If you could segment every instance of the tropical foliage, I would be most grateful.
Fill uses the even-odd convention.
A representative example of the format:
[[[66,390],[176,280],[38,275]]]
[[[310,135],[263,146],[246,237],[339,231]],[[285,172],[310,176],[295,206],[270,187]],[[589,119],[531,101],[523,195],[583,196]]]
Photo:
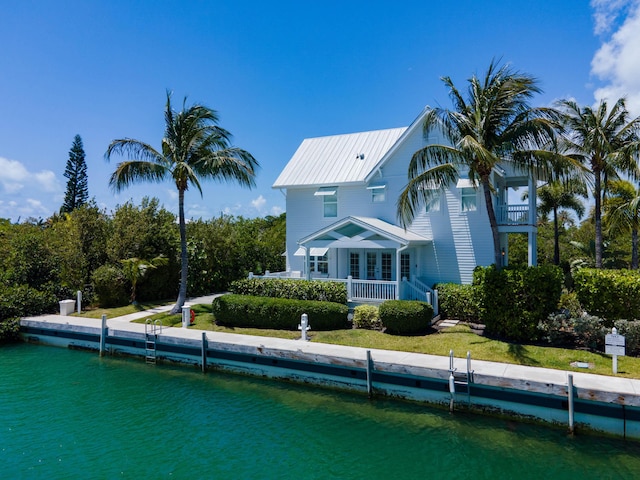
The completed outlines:
[[[430,201],[438,191],[424,186],[433,186],[442,189],[454,183],[461,176],[467,175],[471,183],[481,186],[492,233],[495,263],[499,267],[502,263],[501,247],[492,195],[492,171],[502,163],[510,163],[532,174],[550,174],[555,171],[555,156],[544,148],[554,137],[554,110],[545,108],[532,108],[528,102],[540,90],[535,77],[517,72],[506,66],[500,66],[492,62],[483,78],[472,75],[468,82],[468,94],[466,99],[448,76],[443,78],[454,106],[453,110],[438,108],[429,109],[424,119],[423,129],[426,137],[441,133],[446,143],[432,143],[414,153],[408,171],[408,183],[398,200],[397,215],[405,229],[411,224],[420,206]]]
[[[190,187],[194,187],[202,194],[201,180],[233,181],[244,187],[253,187],[258,163],[248,151],[231,146],[231,133],[218,126],[219,117],[216,111],[205,106],[197,104],[187,107],[185,98],[180,112],[175,111],[171,104],[171,95],[168,91],[165,112],[165,133],[159,150],[142,141],[126,138],[112,141],[105,154],[107,161],[113,156],[123,156],[129,159],[118,164],[110,179],[110,186],[117,192],[138,182],[160,182],[171,180],[176,186],[178,193],[178,212],[180,239],[180,286],[177,301],[171,313],[178,313],[186,300],[188,280],[188,256],[184,200],[185,193]]]
[[[603,268],[603,241],[602,218],[603,198],[611,180],[617,179],[623,174],[635,180],[640,174],[638,163],[640,159],[640,116],[629,120],[629,113],[626,108],[625,100],[621,98],[609,109],[607,102],[603,100],[594,108],[589,106],[581,107],[575,101],[569,100],[558,102],[562,111],[561,122],[565,131],[561,148],[568,158],[575,160],[576,164],[589,170],[594,202],[595,245],[595,268]]]

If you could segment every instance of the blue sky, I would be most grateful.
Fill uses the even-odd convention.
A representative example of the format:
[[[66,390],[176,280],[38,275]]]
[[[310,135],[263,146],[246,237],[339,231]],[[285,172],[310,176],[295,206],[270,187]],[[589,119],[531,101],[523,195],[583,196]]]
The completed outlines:
[[[159,146],[163,131],[165,92],[170,89],[178,106],[185,95],[189,103],[200,102],[220,112],[220,125],[232,132],[234,145],[252,152],[261,165],[254,190],[209,181],[204,186],[204,197],[191,190],[186,197],[187,217],[207,219],[224,213],[249,217],[280,214],[286,205],[284,195],[270,186],[304,138],[409,125],[425,105],[451,106],[440,76],[450,76],[459,87],[474,73],[482,74],[493,58],[500,58],[516,69],[538,77],[544,92],[532,102],[540,106],[568,96],[585,105],[626,94],[631,112],[640,116],[640,0],[491,1],[459,0],[455,2],[417,1],[208,1],[10,1],[0,1],[0,218],[47,218],[61,206],[67,181],[62,175],[75,134],[81,134],[87,159],[90,197],[108,211],[129,200],[139,203],[143,196],[155,196],[171,211],[177,212],[177,196],[173,184],[140,184],[116,195],[108,189],[108,180],[118,161],[104,162],[104,152],[112,139],[129,137]]]

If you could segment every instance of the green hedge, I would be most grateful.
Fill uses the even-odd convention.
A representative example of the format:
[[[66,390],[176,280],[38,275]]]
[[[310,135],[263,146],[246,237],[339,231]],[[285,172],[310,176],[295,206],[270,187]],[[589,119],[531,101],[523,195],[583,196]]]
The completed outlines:
[[[58,306],[58,300],[53,293],[39,291],[24,284],[19,286],[6,288],[0,295],[0,320],[41,314],[55,312]]]
[[[8,318],[6,319],[0,319],[0,344],[5,343],[17,341],[19,337],[19,318]]]
[[[347,303],[347,296],[346,285],[340,282],[297,280],[273,278],[274,279],[244,279],[233,282],[229,288],[230,292],[235,294],[267,297],[284,298],[302,300],[309,300],[324,301],[345,304]]]
[[[477,288],[480,310],[480,319],[486,326],[486,332],[514,341],[536,341],[541,333],[536,326],[556,310],[562,292],[563,274],[561,268],[550,265],[520,269],[505,268],[498,271],[495,266],[477,267],[474,271],[474,284]]]
[[[311,330],[329,330],[342,329],[348,326],[348,309],[346,305],[330,302],[263,297],[229,294],[215,298],[212,304],[212,310],[217,324],[234,327],[246,327],[272,329],[297,330],[302,314],[307,313]]]
[[[379,308],[379,317],[387,333],[396,334],[412,334],[425,332],[431,324],[433,316],[433,308],[428,302],[401,300],[389,300],[382,303]]]
[[[603,270],[582,268],[573,274],[575,292],[581,305],[588,313],[605,319],[606,326],[611,327],[614,320],[621,319],[635,318],[636,315],[640,315],[640,272],[628,270]]]
[[[359,305],[354,308],[353,325],[354,327],[359,329],[382,330],[383,326],[379,316],[379,310],[377,306],[371,305]]]
[[[439,306],[442,318],[449,318],[467,321],[476,322],[480,320],[480,309],[478,301],[478,294],[476,285],[464,285],[449,283],[437,285]]]

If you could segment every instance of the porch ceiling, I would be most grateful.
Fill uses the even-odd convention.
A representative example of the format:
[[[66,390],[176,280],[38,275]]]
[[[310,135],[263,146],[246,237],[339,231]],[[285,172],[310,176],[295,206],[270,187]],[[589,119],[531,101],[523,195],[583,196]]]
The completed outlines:
[[[299,240],[299,245],[307,247],[342,248],[399,248],[411,245],[417,245],[429,243],[431,239],[376,218],[350,216],[340,220]]]

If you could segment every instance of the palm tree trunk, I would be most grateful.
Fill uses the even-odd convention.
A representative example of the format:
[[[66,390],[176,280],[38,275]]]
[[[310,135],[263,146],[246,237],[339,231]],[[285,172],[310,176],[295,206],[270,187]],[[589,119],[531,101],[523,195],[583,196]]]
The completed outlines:
[[[500,247],[500,240],[497,222],[492,199],[488,176],[483,176],[481,180],[485,201],[487,211],[491,228],[494,248],[494,260],[497,270],[501,269],[503,260]]]
[[[638,229],[634,227],[632,230],[632,253],[631,270],[637,270],[639,265],[638,264]]]
[[[602,246],[603,242],[601,212],[601,175],[600,171],[595,171],[594,195],[595,205],[594,211],[595,221],[595,268],[602,269]]]
[[[558,214],[557,207],[555,206],[553,207],[554,221],[554,265],[560,265],[559,240],[559,235]]]
[[[179,225],[181,248],[181,273],[179,293],[177,301],[170,313],[173,314],[180,313],[183,306],[186,300],[187,287],[188,267],[187,245],[186,238],[186,228],[184,210],[184,190],[179,188]]]

